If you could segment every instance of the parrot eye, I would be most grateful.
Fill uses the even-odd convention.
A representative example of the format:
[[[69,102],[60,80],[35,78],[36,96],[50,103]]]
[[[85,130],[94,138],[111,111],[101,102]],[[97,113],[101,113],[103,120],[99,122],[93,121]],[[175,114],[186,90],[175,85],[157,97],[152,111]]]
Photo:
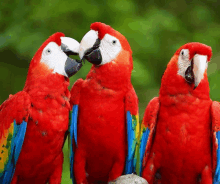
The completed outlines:
[[[49,49],[47,49],[46,52],[46,54],[51,54],[51,50]]]
[[[179,71],[178,69],[178,74],[185,78],[185,73],[188,68],[191,64],[191,61],[189,59],[189,50],[187,49],[182,49],[179,54],[178,61],[178,65]],[[189,71],[188,73],[190,73]]]
[[[184,60],[187,59],[188,59],[189,55],[189,50],[187,49],[182,49],[180,53],[180,54]]]
[[[120,52],[122,49],[122,47],[119,39],[115,37],[108,34],[105,34],[105,35],[102,40],[100,45],[100,49],[102,54],[102,61],[101,65],[106,64],[104,63],[108,63],[114,60]]]
[[[112,43],[114,46],[116,44],[116,40],[113,40]]]

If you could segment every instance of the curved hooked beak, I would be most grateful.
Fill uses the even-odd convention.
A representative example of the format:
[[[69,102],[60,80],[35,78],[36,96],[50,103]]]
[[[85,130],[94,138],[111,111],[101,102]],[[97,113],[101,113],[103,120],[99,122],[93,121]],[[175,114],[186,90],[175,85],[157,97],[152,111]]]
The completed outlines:
[[[187,69],[185,73],[185,78],[188,83],[194,83],[194,89],[196,88],[204,77],[204,74],[206,70],[208,65],[207,64],[207,56],[203,55],[196,54],[193,58],[191,62],[191,64]]]
[[[78,55],[79,53],[79,42],[72,38],[68,37],[61,37],[61,49],[67,56],[72,55]],[[82,64],[80,60],[76,60],[69,57],[67,57],[67,59],[65,63],[65,71],[68,77],[70,77],[79,71],[82,66]]]
[[[91,63],[97,65],[101,64],[102,60],[101,52],[99,47],[100,47],[101,40],[98,37],[97,31],[91,30],[90,31],[86,33],[84,37],[82,38],[79,49],[79,55],[81,59],[82,60],[86,59],[87,60]]]

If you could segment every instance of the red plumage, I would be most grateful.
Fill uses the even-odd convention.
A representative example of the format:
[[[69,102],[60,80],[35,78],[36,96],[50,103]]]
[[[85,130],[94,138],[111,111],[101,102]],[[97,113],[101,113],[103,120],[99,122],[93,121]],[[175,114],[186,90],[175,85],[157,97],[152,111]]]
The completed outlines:
[[[8,99],[1,104],[0,109],[0,115],[1,119],[0,128],[0,137],[1,139],[4,134],[5,130],[6,130],[11,126],[11,122],[15,121],[13,120],[15,119],[18,125],[19,124],[24,120],[27,121],[28,119],[30,108],[30,99],[29,95],[25,92],[21,91],[14,95],[9,95],[9,99]]]
[[[212,102],[209,95],[209,85],[206,70],[203,78],[196,89],[194,89],[194,85],[190,85],[181,75],[178,75],[178,58],[182,49],[189,49],[189,61],[193,58],[195,54],[206,55],[209,61],[211,57],[211,47],[198,43],[189,43],[179,48],[170,61],[162,78],[161,86],[159,94],[159,98],[156,98],[151,101],[146,109],[143,121],[143,125],[151,130],[145,153],[145,157],[143,163],[143,176],[150,184],[160,182],[164,184],[172,184],[176,183],[183,184],[198,183],[211,184],[212,182],[213,171],[212,156],[212,135],[211,108]]]
[[[61,45],[61,41],[60,37],[65,35],[62,33],[56,33],[43,43],[31,61],[26,82],[23,91],[9,97],[9,99],[2,104],[1,108],[5,115],[6,116],[11,118],[10,123],[14,118],[18,123],[24,120],[27,122],[27,128],[24,142],[16,167],[15,173],[11,184],[27,184],[34,183],[39,184],[48,183],[59,184],[61,180],[63,157],[62,149],[64,142],[65,134],[68,128],[70,104],[69,103],[70,94],[68,89],[69,79],[57,73],[52,73],[48,66],[40,61],[42,52],[46,45],[51,42],[55,42],[59,46]],[[3,129],[8,127],[3,127],[1,123],[1,135]]]
[[[108,34],[117,38],[120,42],[124,50],[125,50],[131,53],[132,55],[132,51],[130,46],[127,40],[122,34],[110,27],[110,26],[100,22],[96,22],[91,24],[90,29],[97,31],[98,31],[98,35],[99,39],[101,39],[102,40],[106,34]],[[133,68],[133,64],[132,57],[130,54],[130,64]]]
[[[37,64],[40,60],[42,53],[43,49],[49,44],[47,43],[54,42],[59,46],[61,45],[61,41],[60,37],[64,37],[66,35],[62,34],[64,33],[58,32],[54,34],[49,37],[41,46],[35,54],[34,57],[33,57],[29,67],[30,68],[36,66]],[[31,71],[29,68],[29,73]]]
[[[114,35],[114,31],[115,32],[113,28],[110,27],[110,26],[100,22],[94,22],[96,23],[92,23],[90,27],[90,29],[97,31],[98,31],[98,35],[99,39],[103,39],[103,37],[107,34]]]
[[[78,113],[77,146],[74,151],[75,152],[74,161],[74,174],[76,179],[76,183],[86,183],[87,181],[90,183],[102,182],[106,183],[117,178],[122,174],[124,169],[127,150],[126,121],[126,110],[130,110],[134,114],[138,114],[138,106],[137,97],[131,83],[131,72],[133,67],[132,60],[132,55],[130,47],[125,37],[110,27],[102,23],[95,23],[91,25],[91,29],[98,30],[99,38],[103,38],[106,33],[116,37],[120,42],[122,46],[122,49],[116,57],[110,62],[103,65],[93,65],[85,80],[79,79],[73,86],[71,90],[71,105],[78,104],[79,109]],[[86,173],[88,173],[88,177],[86,177]]]
[[[207,59],[209,62],[212,56],[212,51],[211,47],[201,43],[197,42],[191,42],[189,43],[188,43],[184,45],[177,50],[175,54],[178,55],[179,55],[181,50],[184,49],[189,49],[190,51],[190,55],[189,59],[191,60],[195,54],[206,55],[209,57]]]
[[[62,149],[64,141],[65,133],[68,129],[69,113],[70,108],[68,100],[70,96],[68,89],[69,81],[64,79],[64,77],[57,74],[53,74],[44,78],[38,79],[35,85],[30,87],[26,92],[30,95],[31,101],[31,112],[29,116],[28,124],[26,133],[25,138],[22,149],[16,168],[14,180],[12,183],[26,184],[27,183],[45,183],[47,182],[60,184],[62,171],[63,156]]]

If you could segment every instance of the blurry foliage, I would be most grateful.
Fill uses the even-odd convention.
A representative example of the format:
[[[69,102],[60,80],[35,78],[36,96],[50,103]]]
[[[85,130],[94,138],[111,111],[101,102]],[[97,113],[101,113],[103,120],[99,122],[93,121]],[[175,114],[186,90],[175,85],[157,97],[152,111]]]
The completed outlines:
[[[23,89],[30,61],[37,50],[46,39],[54,33],[59,31],[65,33],[66,36],[72,37],[79,41],[88,30],[92,22],[100,21],[110,25],[115,29],[122,33],[128,40],[133,51],[134,69],[132,75],[132,82],[139,98],[140,106],[140,120],[143,116],[144,110],[150,99],[158,95],[162,75],[168,62],[176,50],[182,45],[188,42],[201,42],[211,46],[213,50],[213,55],[211,63],[209,63],[208,75],[210,83],[210,94],[212,99],[220,101],[220,85],[217,78],[220,77],[220,54],[219,50],[220,46],[220,21],[219,2],[216,0],[211,0],[202,2],[198,0],[192,1],[174,1],[168,0],[164,1],[154,0],[145,1],[141,0],[83,0],[77,1],[71,0],[67,1],[55,0],[1,0],[0,5],[0,80],[1,88],[0,103],[7,99],[9,94],[13,94]],[[64,149],[65,155],[65,159],[62,183],[66,184],[71,183],[69,177],[69,170],[67,146],[65,145]],[[71,87],[78,78],[85,78],[92,64],[87,62],[79,72],[71,78]]]

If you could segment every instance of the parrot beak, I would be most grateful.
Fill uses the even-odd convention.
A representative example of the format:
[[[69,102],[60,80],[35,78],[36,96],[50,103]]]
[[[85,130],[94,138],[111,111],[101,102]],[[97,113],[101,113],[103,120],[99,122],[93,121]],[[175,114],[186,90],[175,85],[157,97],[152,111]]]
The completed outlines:
[[[79,53],[79,43],[75,39],[67,37],[61,37],[61,49],[67,56],[72,55],[78,55]],[[65,63],[65,71],[68,77],[70,77],[79,71],[82,66],[82,64],[80,60],[76,60],[69,57],[67,57],[67,59]]]
[[[196,54],[194,57],[193,62],[194,60],[193,65],[193,67],[194,79],[195,77],[194,81],[194,85],[195,85],[194,89],[196,88],[204,77],[204,74],[206,70],[208,65],[207,64],[207,56],[203,55]]]
[[[97,65],[101,64],[102,60],[101,52],[99,47],[100,47],[101,40],[98,37],[97,31],[91,30],[82,38],[79,48],[79,55],[82,61],[83,60],[87,60],[91,63]]]
[[[191,62],[191,64],[187,69],[185,73],[185,78],[187,82],[191,84],[194,83],[194,89],[198,86],[202,79],[203,79],[205,71],[207,68],[207,56],[203,55],[196,54],[193,58]]]

